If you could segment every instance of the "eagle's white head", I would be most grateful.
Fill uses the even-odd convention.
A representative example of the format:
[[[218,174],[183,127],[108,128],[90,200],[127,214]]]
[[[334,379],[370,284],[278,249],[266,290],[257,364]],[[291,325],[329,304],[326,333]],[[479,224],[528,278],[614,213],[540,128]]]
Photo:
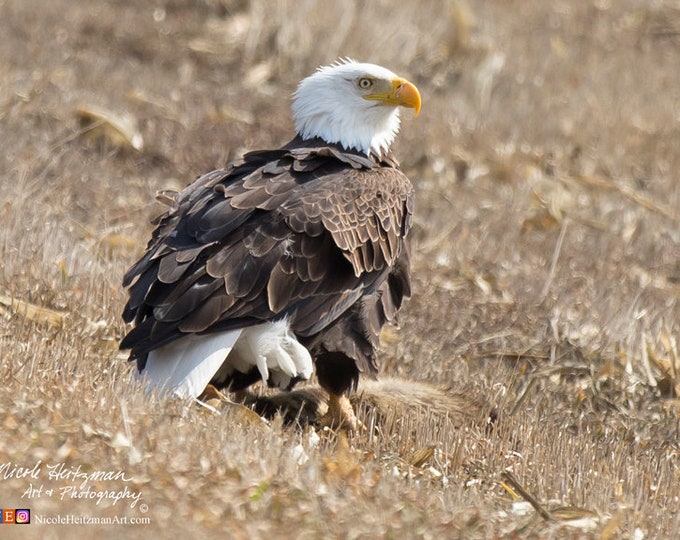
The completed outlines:
[[[413,84],[378,65],[345,59],[328,66],[321,67],[313,74],[302,81],[294,94],[292,107],[297,133],[304,139],[318,137],[329,143],[338,143],[347,149],[353,149],[379,157],[388,150],[400,128],[399,106],[413,108],[417,116],[421,105],[420,93]]]

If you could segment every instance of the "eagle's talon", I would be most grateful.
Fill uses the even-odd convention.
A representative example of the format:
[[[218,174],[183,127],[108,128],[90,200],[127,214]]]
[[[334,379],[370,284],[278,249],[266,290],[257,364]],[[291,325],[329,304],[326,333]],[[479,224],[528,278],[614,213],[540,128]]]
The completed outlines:
[[[356,433],[366,431],[366,426],[356,416],[349,399],[346,395],[341,395],[329,394],[328,411],[315,422],[321,428],[327,427],[332,430],[342,430]]]

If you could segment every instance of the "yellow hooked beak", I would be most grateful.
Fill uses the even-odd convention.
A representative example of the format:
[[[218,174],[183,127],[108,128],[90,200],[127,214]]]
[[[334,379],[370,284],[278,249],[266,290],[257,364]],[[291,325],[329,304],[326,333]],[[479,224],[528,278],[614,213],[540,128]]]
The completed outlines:
[[[391,89],[386,92],[381,92],[364,95],[364,99],[375,100],[380,101],[387,105],[408,107],[414,109],[415,115],[418,116],[421,106],[421,97],[419,92],[415,85],[403,78],[396,78],[391,81]]]

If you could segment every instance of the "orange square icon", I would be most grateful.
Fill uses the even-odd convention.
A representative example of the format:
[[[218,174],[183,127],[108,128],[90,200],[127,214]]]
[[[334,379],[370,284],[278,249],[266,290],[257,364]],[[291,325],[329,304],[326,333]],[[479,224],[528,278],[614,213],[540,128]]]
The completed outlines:
[[[5,524],[14,524],[15,522],[15,510],[13,509],[3,509],[2,512],[2,523]]]

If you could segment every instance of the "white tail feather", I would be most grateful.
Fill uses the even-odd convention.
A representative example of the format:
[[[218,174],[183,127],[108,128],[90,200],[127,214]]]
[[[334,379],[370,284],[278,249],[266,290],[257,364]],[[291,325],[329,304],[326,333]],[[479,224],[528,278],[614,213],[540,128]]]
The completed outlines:
[[[140,376],[148,382],[149,386],[157,388],[162,391],[171,391],[176,395],[183,398],[190,397],[195,398],[199,396],[222,365],[241,333],[240,329],[208,335],[188,335],[149,353],[146,365]]]

